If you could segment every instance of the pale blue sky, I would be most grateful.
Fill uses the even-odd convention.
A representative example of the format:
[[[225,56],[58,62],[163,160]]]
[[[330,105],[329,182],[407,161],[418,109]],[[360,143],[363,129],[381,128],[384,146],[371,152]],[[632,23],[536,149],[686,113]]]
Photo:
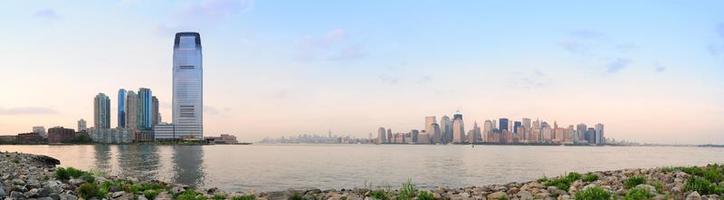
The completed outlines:
[[[92,124],[92,97],[99,92],[110,94],[114,108],[117,89],[148,87],[160,98],[164,121],[170,121],[172,36],[175,31],[199,31],[202,36],[205,72],[206,134],[233,133],[243,140],[255,140],[267,136],[333,132],[364,137],[381,125],[399,132],[423,128],[424,116],[448,114],[460,108],[468,123],[501,117],[513,118],[530,117],[567,124],[603,122],[610,137],[647,142],[688,143],[724,143],[724,14],[724,1],[307,1],[198,0],[194,1],[9,1],[0,8],[0,59],[3,63],[0,72],[0,133],[24,132],[34,125],[75,127],[76,119],[84,118]]]

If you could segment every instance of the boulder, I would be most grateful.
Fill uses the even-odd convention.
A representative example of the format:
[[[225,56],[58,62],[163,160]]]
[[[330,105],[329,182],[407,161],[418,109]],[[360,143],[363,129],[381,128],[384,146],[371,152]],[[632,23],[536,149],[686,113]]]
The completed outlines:
[[[700,200],[702,199],[699,193],[695,191],[693,192],[692,192],[686,196],[686,200]]]
[[[120,192],[116,192],[112,193],[111,197],[115,199],[116,198],[118,198],[124,195],[126,193],[122,191],[118,191]]]
[[[30,190],[24,194],[25,198],[34,198],[39,196],[39,192],[37,188],[34,188]]]
[[[642,189],[647,191],[651,196],[654,196],[659,193],[657,192],[655,187],[647,184],[641,184],[634,187],[637,188]]]
[[[533,196],[530,192],[526,191],[520,191],[515,195],[521,200],[530,200],[534,199]]]
[[[491,199],[495,200],[500,199],[507,198],[507,194],[505,192],[499,191],[488,195],[487,194],[487,199]]]

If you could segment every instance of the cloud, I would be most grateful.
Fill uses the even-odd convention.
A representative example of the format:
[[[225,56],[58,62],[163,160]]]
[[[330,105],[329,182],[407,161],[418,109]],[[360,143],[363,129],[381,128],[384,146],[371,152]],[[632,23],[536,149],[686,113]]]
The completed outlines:
[[[313,37],[309,36],[303,39],[299,44],[297,48],[297,59],[304,61],[324,60],[337,61],[342,61],[357,60],[366,56],[363,46],[359,44],[355,44],[351,42],[350,36],[345,29],[337,28],[327,32],[323,36]]]
[[[667,67],[660,64],[656,64],[654,70],[655,72],[659,73],[663,72],[667,70]]]
[[[51,20],[59,19],[60,17],[53,9],[45,8],[47,9],[42,9],[35,12],[33,16],[40,18]]]
[[[534,70],[526,72],[521,72],[513,73],[513,78],[514,82],[512,82],[513,86],[516,87],[526,89],[528,90],[538,88],[544,87],[550,84],[550,80],[545,73],[535,68]]]
[[[0,108],[0,115],[37,115],[54,114],[59,113],[55,110],[51,108],[43,107],[15,107],[13,108]]]
[[[625,68],[629,66],[632,62],[630,59],[622,58],[616,58],[607,64],[607,68],[606,72],[611,73],[616,73]]]

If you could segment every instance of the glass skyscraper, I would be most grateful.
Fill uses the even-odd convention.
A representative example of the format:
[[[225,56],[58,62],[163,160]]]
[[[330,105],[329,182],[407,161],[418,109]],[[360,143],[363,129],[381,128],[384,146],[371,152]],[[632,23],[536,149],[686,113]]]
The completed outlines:
[[[203,139],[203,90],[202,49],[200,39],[200,34],[195,32],[180,32],[175,35],[173,55],[173,98],[172,123],[174,127],[174,139]]]
[[[152,93],[150,89],[146,88],[140,88],[138,92],[138,99],[139,119],[138,117],[139,123],[139,128],[143,130],[148,130],[152,129],[153,121],[153,108]]]
[[[94,99],[94,127],[97,129],[106,129],[110,128],[110,98],[106,95],[103,93],[99,93]]]
[[[124,89],[120,89],[118,92],[118,103],[117,107],[118,111],[118,122],[117,126],[120,128],[125,128],[126,126],[126,99],[127,91]]]

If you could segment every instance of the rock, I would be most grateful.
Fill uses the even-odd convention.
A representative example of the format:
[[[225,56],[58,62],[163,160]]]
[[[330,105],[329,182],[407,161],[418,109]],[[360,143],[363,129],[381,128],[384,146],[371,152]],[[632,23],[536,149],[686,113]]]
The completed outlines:
[[[172,196],[167,192],[162,192],[154,199],[157,200],[171,200],[172,198]]]
[[[698,192],[694,191],[695,192],[692,192],[686,196],[686,200],[700,200],[702,199]]]
[[[639,184],[641,185],[637,185],[635,188],[643,189],[647,191],[648,191],[651,196],[654,196],[659,193],[657,192],[655,187],[647,184]]]
[[[26,183],[26,182],[20,179],[13,179],[12,182],[14,185],[25,185]]]
[[[569,200],[572,198],[568,195],[562,195],[558,197],[558,200]]]
[[[4,199],[4,198],[6,195],[6,193],[3,188],[1,182],[0,184],[0,199]]]
[[[60,199],[61,200],[77,200],[78,198],[76,196],[64,193],[65,194],[61,194],[59,195]]]
[[[37,188],[41,187],[41,185],[40,181],[39,181],[35,179],[29,179],[26,184],[27,187],[32,188]]]
[[[530,200],[534,199],[532,194],[530,192],[526,191],[521,191],[516,194],[520,200]]]
[[[18,191],[12,191],[10,194],[10,198],[18,199],[21,198],[25,198],[23,193],[22,193]]]
[[[54,200],[50,197],[39,197],[41,198],[37,198],[37,200]]]
[[[33,198],[38,197],[39,192],[37,188],[34,188],[32,189],[27,192],[25,192],[24,196],[27,198]]]
[[[52,193],[49,195],[49,199],[50,198],[53,200],[60,200],[60,195],[57,193]]]
[[[491,199],[495,200],[500,199],[507,198],[507,194],[505,192],[499,191],[488,195],[487,194],[487,199]]]
[[[143,195],[138,195],[137,200],[149,200]]]
[[[72,178],[74,179],[71,179],[67,182],[70,183],[72,185],[78,186],[85,182],[83,179],[78,179]]]
[[[115,199],[116,198],[118,198],[124,195],[126,193],[122,191],[118,191],[120,192],[116,192],[112,193],[111,197]]]
[[[304,192],[304,195],[308,195],[311,194],[311,195],[323,193],[322,192],[320,189],[318,189],[314,188],[316,189],[311,189]],[[360,191],[357,193],[361,193],[363,194],[368,192],[370,191]]]
[[[567,194],[568,193],[554,186],[549,186],[547,189],[549,193],[553,195],[554,196],[559,196]]]

